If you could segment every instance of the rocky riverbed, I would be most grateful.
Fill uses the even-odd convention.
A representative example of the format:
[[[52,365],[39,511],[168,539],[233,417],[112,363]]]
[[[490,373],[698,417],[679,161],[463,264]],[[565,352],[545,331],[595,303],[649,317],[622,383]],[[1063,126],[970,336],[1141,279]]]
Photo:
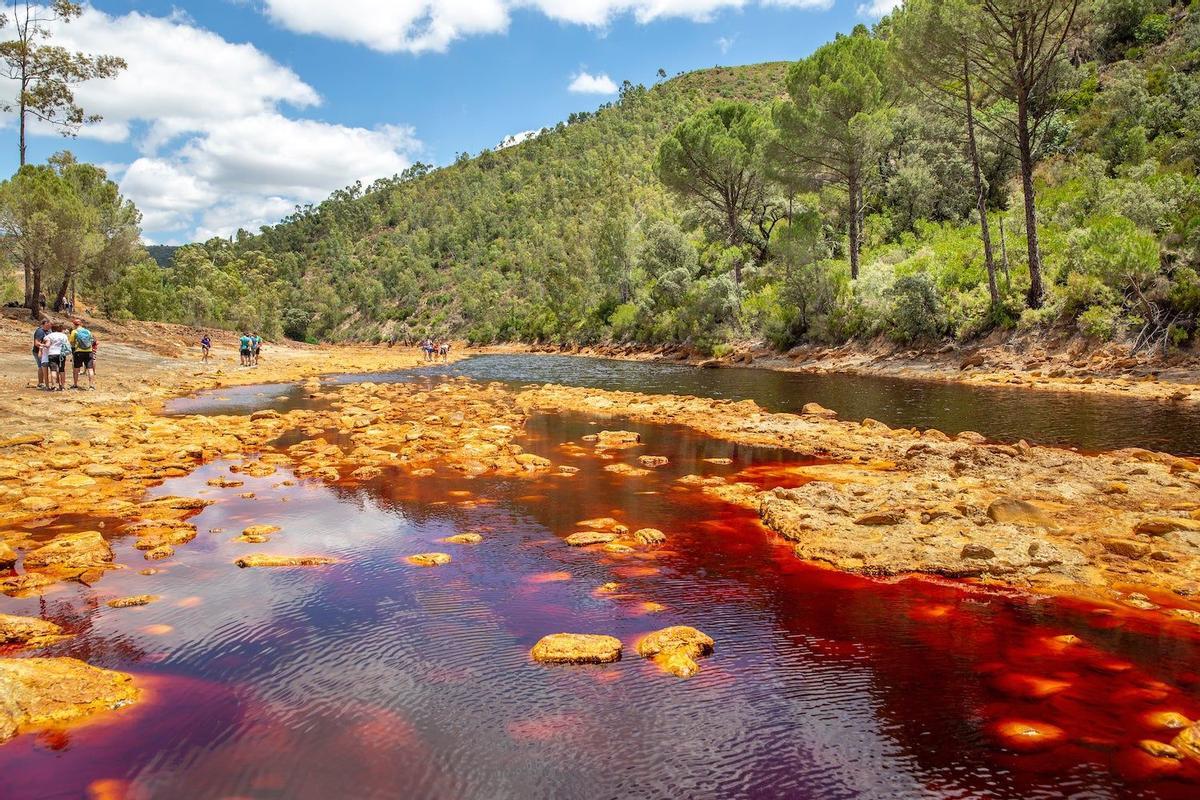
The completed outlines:
[[[434,384],[324,383],[316,375],[354,365],[388,367],[386,351],[325,351],[279,361],[259,374],[192,371],[156,385],[153,396],[267,379],[299,382],[312,403],[290,411],[262,410],[246,415],[161,417],[154,402],[82,402],[68,417],[46,420],[0,442],[0,565],[11,569],[0,581],[0,592],[16,597],[38,594],[65,580],[99,587],[113,570],[152,571],[198,537],[192,518],[213,501],[200,497],[147,497],[147,489],[209,463],[230,462],[213,486],[237,489],[244,477],[269,478],[282,469],[297,478],[348,487],[374,480],[386,470],[400,470],[413,480],[447,471],[468,477],[548,475],[569,482],[578,467],[526,451],[520,437],[530,414],[571,412],[591,415],[601,423],[582,445],[599,453],[632,451],[645,458],[605,468],[634,485],[664,463],[655,453],[639,453],[639,436],[623,431],[621,421],[681,425],[726,441],[785,448],[820,461],[747,482],[695,475],[679,479],[721,499],[755,510],[767,530],[793,543],[796,558],[883,579],[922,572],[1052,594],[1074,594],[1160,616],[1163,624],[1200,624],[1200,474],[1194,461],[1136,448],[1092,456],[1042,446],[992,444],[979,435],[893,429],[872,420],[844,421],[826,409],[809,406],[802,415],[770,414],[752,404],[546,386],[519,390],[458,380]],[[0,663],[0,736],[135,703],[139,691],[132,678],[67,659],[1,658]],[[694,628],[671,628],[638,652],[681,677],[696,674],[714,642]],[[289,552],[270,526],[249,526],[240,533],[247,550],[238,567],[322,567],[338,560],[323,552]],[[633,531],[608,517],[582,522],[573,544],[618,553],[660,546],[668,534],[648,527]],[[41,619],[0,616],[0,643],[32,651],[67,634]],[[620,654],[602,637],[600,655],[573,656],[574,639],[553,640],[541,649],[550,661],[608,661]],[[120,564],[107,538],[114,531],[134,536],[141,561]],[[453,556],[426,552],[413,565],[438,569]],[[1163,759],[1195,752],[1193,730]],[[154,602],[151,596],[112,599],[132,606]],[[71,688],[66,694],[44,691],[53,680]]]

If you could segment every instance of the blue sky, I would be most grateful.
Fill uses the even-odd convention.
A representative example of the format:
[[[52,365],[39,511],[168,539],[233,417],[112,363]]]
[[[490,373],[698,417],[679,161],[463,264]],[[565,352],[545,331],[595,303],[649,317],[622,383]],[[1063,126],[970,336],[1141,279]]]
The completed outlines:
[[[87,84],[76,93],[87,109],[104,114],[105,122],[68,141],[41,130],[30,139],[30,160],[37,161],[66,146],[84,159],[104,164],[143,211],[146,240],[175,244],[277,221],[297,204],[312,202],[355,180],[389,176],[415,160],[445,165],[457,154],[495,146],[508,136],[554,124],[573,111],[590,110],[611,99],[622,80],[652,84],[660,67],[671,74],[705,67],[796,59],[859,22],[871,22],[896,3],[886,0],[215,0],[171,3],[163,0],[94,0],[83,17],[58,32],[60,42],[76,48],[125,56],[131,68],[117,80]],[[0,118],[4,172],[15,170],[16,131],[11,118]]]

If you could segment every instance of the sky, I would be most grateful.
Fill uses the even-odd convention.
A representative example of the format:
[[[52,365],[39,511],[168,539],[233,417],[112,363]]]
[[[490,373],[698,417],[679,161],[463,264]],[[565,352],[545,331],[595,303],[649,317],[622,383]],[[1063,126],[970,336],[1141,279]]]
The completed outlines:
[[[396,174],[415,161],[444,166],[462,152],[474,154],[613,100],[622,80],[652,85],[660,68],[671,74],[703,68],[802,58],[824,42],[862,22],[871,23],[900,3],[896,0],[191,0],[92,0],[81,18],[54,30],[55,42],[75,50],[123,56],[130,66],[118,78],[81,84],[75,94],[83,108],[105,118],[70,140],[36,126],[29,140],[29,160],[35,163],[64,148],[104,168],[141,210],[146,243],[179,244],[271,225],[303,204],[319,202],[335,189]],[[17,131],[12,114],[0,117],[0,171],[10,175],[17,167]],[[15,94],[15,84],[0,80],[5,96]]]

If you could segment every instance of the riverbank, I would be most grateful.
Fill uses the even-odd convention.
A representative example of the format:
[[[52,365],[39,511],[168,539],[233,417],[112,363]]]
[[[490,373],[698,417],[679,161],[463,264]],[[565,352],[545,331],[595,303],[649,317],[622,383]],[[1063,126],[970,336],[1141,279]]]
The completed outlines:
[[[997,335],[972,345],[946,344],[930,349],[906,347],[882,340],[863,343],[854,342],[839,347],[803,346],[782,354],[759,343],[742,343],[722,358],[713,358],[679,346],[602,345],[591,347],[563,347],[515,345],[489,346],[472,351],[487,353],[555,353],[639,361],[663,361],[711,368],[742,367],[817,374],[838,373],[1050,391],[1116,396],[1200,405],[1200,353],[1177,350],[1165,357],[1158,354],[1133,356],[1128,347],[1116,344],[1095,345],[1083,337],[1052,334]]]

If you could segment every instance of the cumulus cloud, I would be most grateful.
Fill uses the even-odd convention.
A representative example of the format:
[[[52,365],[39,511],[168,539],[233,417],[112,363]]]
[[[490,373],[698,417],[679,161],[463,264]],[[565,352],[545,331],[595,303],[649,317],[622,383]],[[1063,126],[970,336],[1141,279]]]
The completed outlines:
[[[321,104],[320,95],[294,72],[251,45],[230,42],[179,14],[159,18],[135,12],[116,17],[86,6],[83,18],[54,31],[57,42],[73,50],[120,53],[128,63],[129,69],[113,80],[81,84],[75,94],[83,107],[104,117],[102,124],[84,127],[79,135],[112,143],[129,143],[135,150],[131,163],[108,163],[108,172],[143,212],[143,226],[149,240],[168,241],[202,239],[276,222],[299,205],[321,200],[333,190],[358,180],[367,182],[403,171],[421,147],[412,129],[404,126],[352,127],[286,116]],[[55,135],[45,128],[33,128],[34,135]]]
[[[526,130],[504,137],[498,145],[496,149],[503,149],[517,145],[534,138],[539,135],[540,130]]]
[[[326,0],[263,0],[264,12],[277,24],[295,32],[319,35],[363,45],[384,52],[442,52],[455,40],[466,36],[503,33],[507,30],[512,10],[523,8],[535,10],[556,21],[603,28],[619,15],[630,14],[642,24],[665,18],[682,18],[703,21],[724,9],[739,9],[756,2],[760,5],[807,9],[829,9],[834,0],[340,0],[334,4]]]
[[[887,15],[897,8],[902,4],[903,0],[871,0],[871,2],[860,4],[857,8],[857,14],[861,17],[872,19],[879,19]]]
[[[567,89],[573,93],[611,95],[617,92],[618,88],[614,81],[606,74],[592,75],[584,70],[574,75]]]

